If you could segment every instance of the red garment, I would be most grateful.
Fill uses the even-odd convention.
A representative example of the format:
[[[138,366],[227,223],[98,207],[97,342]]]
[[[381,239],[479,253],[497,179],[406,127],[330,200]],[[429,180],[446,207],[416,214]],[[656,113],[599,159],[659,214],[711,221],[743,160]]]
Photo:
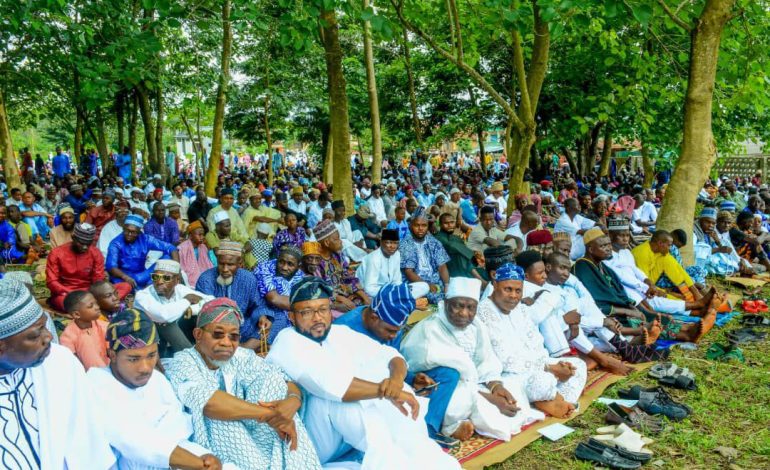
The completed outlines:
[[[85,222],[92,224],[96,227],[96,241],[98,239],[102,229],[107,223],[114,219],[115,213],[115,207],[114,204],[110,210],[105,209],[103,206],[96,206],[91,208],[87,213]]]
[[[63,299],[70,292],[77,290],[88,290],[93,283],[105,279],[105,264],[104,257],[95,245],[91,245],[85,253],[81,254],[75,253],[70,242],[53,249],[48,257],[46,265],[46,283],[51,292],[50,305],[57,310],[63,310]]]

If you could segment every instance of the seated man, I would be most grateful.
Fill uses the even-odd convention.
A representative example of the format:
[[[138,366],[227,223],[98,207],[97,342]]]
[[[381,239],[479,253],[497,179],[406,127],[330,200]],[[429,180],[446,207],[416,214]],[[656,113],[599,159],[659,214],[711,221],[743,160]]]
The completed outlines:
[[[82,469],[105,470],[114,468],[115,458],[98,422],[83,368],[71,351],[57,344],[52,344],[54,336],[46,327],[48,318],[25,285],[10,279],[2,279],[0,283],[0,312],[4,312],[0,320],[0,365],[4,374],[0,384],[0,405],[3,410],[0,440],[3,468],[26,469]]]
[[[520,252],[527,249],[527,235],[532,232],[537,230],[538,226],[541,224],[537,213],[529,210],[523,210],[521,214],[521,219],[506,230],[505,233],[514,237],[521,248]]]
[[[64,311],[64,299],[68,293],[77,290],[88,290],[91,285],[99,281],[105,280],[104,258],[94,244],[96,230],[94,226],[87,223],[75,225],[71,242],[55,248],[51,252],[46,262],[46,284],[52,295],[48,301],[50,306],[59,311]],[[117,286],[119,298],[123,298],[131,292],[131,286],[125,283],[121,283]]]
[[[128,215],[125,220],[122,233],[110,242],[106,263],[106,268],[111,277],[111,281],[117,284],[123,282],[129,284],[132,289],[142,289],[151,283],[150,276],[155,266],[145,267],[148,254],[152,250],[160,251],[165,259],[169,257],[176,261],[180,260],[176,246],[164,242],[141,232],[145,221],[137,215]]]
[[[26,252],[17,247],[16,229],[7,218],[8,209],[4,205],[0,205],[0,254],[4,263],[16,263],[22,261],[26,258]]]
[[[116,207],[114,201],[116,197],[116,192],[112,189],[106,189],[102,197],[101,205],[97,205],[89,209],[86,213],[86,219],[85,221],[95,226],[97,230],[97,239],[98,239],[104,226],[106,225],[115,218]]]
[[[210,233],[215,230],[215,216],[222,212],[226,213],[231,224],[231,238],[244,244],[249,238],[244,224],[236,208],[232,207],[235,201],[235,191],[231,188],[224,188],[221,192],[219,200],[221,204],[209,210],[206,220]]]
[[[513,239],[515,237],[499,229],[496,225],[494,208],[489,206],[483,206],[480,211],[480,215],[479,224],[474,227],[471,231],[466,245],[475,252],[483,252],[483,250],[490,247],[494,247]]]
[[[231,236],[232,223],[227,211],[219,211],[213,218],[214,228],[206,233],[205,238],[205,243],[209,250],[209,255],[213,264],[216,265],[216,257],[215,253],[217,249],[222,241],[235,241]]]
[[[192,415],[193,441],[210,450],[222,460],[233,463],[241,468],[268,469],[291,469],[300,470],[321,468],[316,452],[305,428],[297,413],[304,399],[301,390],[291,382],[287,382],[284,375],[278,367],[266,362],[251,351],[239,347],[242,316],[237,304],[230,299],[218,298],[205,304],[199,313],[194,331],[195,346],[179,352],[166,365],[166,374],[178,398]]]
[[[444,213],[439,216],[439,230],[433,237],[439,241],[447,253],[450,259],[447,263],[448,272],[450,277],[473,277],[479,279],[483,279],[476,265],[484,258],[481,253],[472,251],[465,243],[464,240],[455,234],[456,220],[452,214],[448,213]]]
[[[728,276],[738,273],[742,266],[741,258],[734,250],[728,230],[721,234],[716,230],[718,220],[716,208],[705,207],[694,225],[694,232],[695,254],[700,264],[705,266],[708,273],[723,276]]]
[[[657,216],[657,210],[652,202],[646,200],[644,195],[640,193],[634,196],[634,209],[632,213],[631,224],[630,228],[635,235],[646,233],[654,232]]]
[[[242,259],[243,247],[239,242],[231,241],[223,241],[216,251],[217,265],[201,274],[195,286],[195,290],[204,294],[218,298],[225,297],[232,299],[237,303],[240,310],[245,316],[248,321],[257,309],[257,281],[254,275],[249,271],[240,267]]]
[[[155,268],[151,276],[152,284],[136,293],[134,306],[148,315],[157,324],[160,337],[167,343],[173,353],[193,346],[190,339],[195,320],[191,317],[196,316],[205,302],[215,298],[197,291],[180,283],[181,279],[181,268],[179,263],[173,260],[158,260],[155,264]]]
[[[617,275],[614,271],[602,262],[612,256],[611,244],[610,240],[599,228],[588,230],[584,236],[584,241],[586,248],[586,256],[576,261],[572,271],[581,281],[589,291],[602,311],[607,315],[615,317],[625,325],[634,328],[643,326],[649,330],[655,328],[658,320],[662,329],[660,337],[664,339],[691,342],[697,342],[712,328],[715,320],[715,315],[707,316],[697,323],[685,323],[642,309],[637,308],[635,303],[627,296]],[[664,250],[668,256],[668,247]]]
[[[460,375],[460,380],[451,398],[443,420],[442,433],[461,440],[468,440],[475,431],[482,435],[508,441],[512,435],[520,432],[522,427],[545,417],[540,411],[531,409],[523,388],[524,384],[512,377],[502,377],[503,367],[494,352],[486,326],[475,318],[481,284],[478,280],[470,278],[452,278],[447,289],[445,301],[441,303],[436,313],[418,323],[404,340],[401,349],[412,372],[424,372],[441,366],[456,369]]]
[[[344,326],[332,324],[330,297],[334,292],[321,278],[307,277],[292,288],[290,295],[290,318],[294,328],[285,328],[277,337],[267,357],[268,362],[278,365],[307,392],[305,415],[305,423],[322,464],[352,459],[345,454],[363,453],[362,468],[460,468],[459,463],[428,438],[424,422],[418,419],[420,405],[404,382],[408,371],[405,361],[395,349],[381,344]]]
[[[450,259],[440,242],[431,235],[428,230],[429,225],[424,207],[417,207],[409,221],[409,233],[401,241],[399,249],[401,256],[401,266],[405,279],[409,282],[427,282],[430,287],[429,302],[435,304],[443,298],[442,292],[450,280],[447,265]]]
[[[584,256],[585,251],[582,236],[586,231],[594,226],[595,222],[580,215],[579,212],[579,204],[577,199],[569,198],[564,201],[564,212],[557,221],[554,227],[554,233],[564,232],[569,233],[571,240],[571,252],[570,256],[573,261]]]
[[[49,233],[50,244],[52,249],[72,241],[72,234],[75,224],[75,218],[73,209],[68,206],[64,206],[59,211],[59,220],[60,224],[53,228]]]
[[[355,277],[355,273],[349,268],[349,262],[347,257],[343,252],[343,244],[335,224],[328,220],[321,220],[312,231],[321,249],[321,261],[317,271],[318,275],[334,289],[335,295],[334,309],[343,313],[370,303],[370,298],[360,286],[360,281]]]
[[[209,257],[209,250],[204,241],[205,236],[204,234],[205,230],[199,219],[189,224],[187,228],[188,235],[187,239],[178,246],[181,266],[189,285],[195,286],[201,273],[213,267],[213,263]]]
[[[524,272],[519,266],[509,263],[496,269],[496,278],[492,281],[494,288],[492,295],[479,302],[478,311],[479,319],[486,325],[494,352],[503,366],[503,376],[512,375],[525,385],[524,389],[528,399],[535,408],[557,418],[566,418],[576,409],[576,405],[585,385],[587,372],[585,362],[577,358],[551,358],[544,344],[544,339],[528,315],[520,306],[523,290]]]
[[[375,215],[367,204],[361,204],[358,208],[355,214],[347,218],[352,231],[361,233],[364,244],[363,248],[368,251],[376,249],[379,243],[381,236],[381,227],[375,222]]]
[[[302,257],[302,252],[292,245],[284,245],[280,251],[277,259],[269,260],[258,264],[254,272],[257,282],[258,291],[255,295],[257,304],[254,314],[243,323],[241,333],[242,346],[256,350],[263,333],[267,334],[267,343],[271,345],[278,333],[283,329],[289,326],[288,312],[289,306],[288,297],[292,286],[299,282],[305,276],[299,268]]]
[[[99,410],[100,423],[111,446],[118,456],[118,468],[218,468],[220,461],[206,449],[190,441],[193,431],[190,416],[184,412],[183,407],[165,376],[155,368],[158,362],[158,335],[154,323],[143,311],[128,308],[114,317],[108,327],[107,343],[110,366],[101,368],[92,367],[86,375],[91,391],[92,406]]]
[[[265,223],[269,228],[268,236],[275,234],[279,223],[282,223],[282,216],[281,212],[262,203],[262,194],[256,189],[252,191],[249,200],[249,207],[245,209],[241,217],[247,230],[247,234],[254,234],[258,224]]]
[[[103,228],[98,238],[97,246],[104,257],[107,257],[110,242],[123,232],[123,226],[126,218],[130,213],[127,202],[122,200],[122,202],[115,204],[115,218],[106,224]]]
[[[401,256],[399,250],[399,236],[397,230],[384,229],[381,234],[381,246],[365,256],[356,271],[356,276],[361,282],[367,295],[373,298],[385,284],[400,284],[402,281],[402,275],[400,267],[401,263]]]
[[[379,343],[390,346],[399,350],[403,336],[403,329],[409,316],[417,307],[417,299],[424,297],[429,291],[426,283],[401,284],[386,284],[374,298],[372,306],[366,308],[361,312],[349,312],[335,320],[334,324],[347,326],[353,330],[368,336]],[[455,445],[457,440],[441,434],[441,427],[447,406],[459,379],[457,370],[445,367],[437,367],[423,373],[407,372],[405,382],[416,390],[418,394],[423,393],[429,397],[428,409],[425,419],[430,437],[443,446]],[[423,392],[418,391],[426,387],[434,387]]]
[[[22,202],[18,206],[24,221],[31,227],[33,237],[39,236],[42,238],[47,238],[51,227],[53,227],[53,223],[54,215],[47,213],[43,207],[35,201],[35,195],[31,192],[27,191],[22,194]]]
[[[180,239],[179,232],[179,227],[175,220],[170,217],[166,216],[166,207],[163,202],[158,202],[153,206],[152,213],[152,218],[145,224],[144,229],[145,234],[152,236],[162,241],[173,245],[177,245]]]
[[[720,232],[720,235],[725,232],[729,232],[729,239],[736,252],[741,259],[742,267],[741,271],[745,273],[752,272],[760,272],[770,270],[770,261],[767,254],[767,245],[770,240],[770,234],[760,229],[756,229],[752,226],[757,217],[747,212],[742,212],[738,214],[735,228],[725,227],[725,230],[720,230],[720,220],[717,221],[717,228]]]

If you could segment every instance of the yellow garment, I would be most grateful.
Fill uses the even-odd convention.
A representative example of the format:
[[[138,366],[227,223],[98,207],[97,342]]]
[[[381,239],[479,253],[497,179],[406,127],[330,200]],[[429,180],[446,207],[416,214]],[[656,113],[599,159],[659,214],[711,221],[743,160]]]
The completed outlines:
[[[649,240],[631,250],[637,266],[655,284],[664,273],[674,285],[678,286],[683,284],[689,287],[695,284],[685,270],[670,253],[663,254],[653,253]]]
[[[242,216],[242,220],[250,237],[256,237],[256,227],[260,222],[256,221],[254,217],[267,217],[273,219],[281,219],[283,214],[278,210],[261,204],[257,210],[252,207],[248,207],[244,212]],[[277,231],[278,223],[268,223],[272,231],[269,238],[273,236]]]
[[[244,243],[249,239],[243,221],[235,208],[231,207],[227,212],[229,216],[231,225],[231,230],[230,237],[232,240]],[[221,206],[214,207],[216,208],[211,209],[206,219],[207,224],[211,233],[215,231],[214,215],[224,210]]]

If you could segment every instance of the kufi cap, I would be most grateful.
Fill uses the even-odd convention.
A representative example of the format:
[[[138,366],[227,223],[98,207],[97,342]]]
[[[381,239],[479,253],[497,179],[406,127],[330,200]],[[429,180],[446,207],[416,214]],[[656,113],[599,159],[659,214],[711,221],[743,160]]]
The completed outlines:
[[[273,195],[273,191],[269,189],[264,189],[266,190],[262,191],[262,196],[265,197],[270,197]]]
[[[303,254],[302,250],[298,248],[292,244],[284,244],[279,251],[279,255],[285,253],[289,254],[298,260],[302,259]]]
[[[79,184],[75,184],[70,186],[70,192],[73,192],[84,189],[83,188],[83,186]]]
[[[726,200],[722,202],[720,206],[720,210],[725,211],[733,211],[733,212],[737,210],[737,206],[735,202],[727,200]]]
[[[392,229],[383,229],[381,232],[381,241],[399,241],[400,239],[398,230]]]
[[[487,269],[494,270],[498,267],[508,262],[513,262],[513,250],[511,246],[506,244],[498,245],[500,246],[487,248],[483,252],[485,263]]]
[[[242,314],[236,302],[226,297],[222,297],[206,302],[202,307],[198,315],[196,326],[200,328],[212,323],[222,323],[240,326],[243,319]]]
[[[416,298],[425,296],[429,290],[428,284],[423,282],[413,283],[414,284],[404,283],[397,285],[389,283],[384,285],[373,299],[370,307],[377,315],[381,319],[390,325],[399,327],[403,326],[409,316],[416,308]]]
[[[132,194],[136,192],[142,193],[142,189],[138,187],[133,187],[130,189],[130,193]]]
[[[194,230],[199,229],[203,229],[205,230],[202,223],[198,220],[196,220],[188,225],[187,229],[187,233],[192,233]]]
[[[163,193],[163,189],[161,188],[156,188],[153,190],[153,194],[161,194]]]
[[[162,178],[161,174],[157,174],[157,173],[153,175],[153,179],[162,179]]]
[[[258,223],[256,227],[256,232],[259,233],[263,234],[268,235],[272,232],[271,226],[267,223],[261,222],[263,223]]]
[[[542,230],[537,230],[531,231],[527,233],[526,238],[527,246],[535,246],[547,244],[553,242],[553,237],[550,231],[544,229]]]
[[[231,196],[235,196],[235,190],[232,188],[223,188],[220,193],[220,196],[230,195]]]
[[[175,202],[170,202],[166,207],[168,211],[176,210],[180,210],[181,209],[181,205],[180,204]]]
[[[411,215],[411,219],[414,220],[421,219],[419,218],[427,219],[428,215],[426,208],[422,206],[418,206],[416,210]]]
[[[392,189],[397,189],[397,187],[395,183],[393,182],[389,182],[391,183],[388,183],[386,188],[389,190]]]
[[[359,207],[357,211],[357,216],[361,218],[366,219],[370,218],[374,215],[371,211],[368,205],[365,204],[360,206]]]
[[[100,195],[103,193],[102,189],[97,187],[98,188],[93,188],[91,191],[93,196],[94,195]]]
[[[539,184],[543,187],[550,187],[552,184],[553,183],[549,180],[541,180]]]
[[[133,309],[125,309],[117,313],[112,319],[107,327],[106,339],[110,350],[117,352],[126,349],[139,349],[157,343],[159,338],[155,324],[146,313],[140,310],[131,308]]]
[[[630,227],[628,219],[624,217],[610,217],[607,222],[607,227],[610,232],[615,231],[627,231]]]
[[[481,281],[475,278],[459,277],[452,277],[448,284],[445,296],[446,299],[450,299],[460,297],[470,298],[474,300],[478,300],[481,294]]]
[[[243,252],[243,246],[240,242],[228,240],[221,241],[219,246],[216,250],[216,255],[227,255],[242,256]]]
[[[542,255],[537,251],[532,250],[528,250],[522,252],[516,256],[516,264],[520,266],[525,271],[535,263],[543,261]]]
[[[130,207],[130,205],[127,200],[123,200],[116,203],[115,204],[116,212],[121,211],[129,211]]]
[[[344,206],[344,201],[340,200],[336,200],[332,202],[331,207],[334,211],[335,210],[338,208],[343,208]]]
[[[230,220],[230,215],[229,217],[228,211],[222,210],[220,211],[215,213],[213,217],[214,223],[217,224],[227,220]]]
[[[135,214],[131,214],[126,217],[124,224],[133,225],[141,229],[144,225],[145,223],[144,219],[140,216]]]
[[[583,241],[586,246],[597,239],[601,238],[601,237],[605,236],[603,231],[598,227],[593,227],[586,231],[583,235]]]
[[[29,289],[25,285],[18,281],[11,279],[5,278],[0,281],[0,339],[4,339],[22,332],[34,324],[44,313],[40,305],[32,296]]]
[[[462,192],[459,188],[455,187],[449,191],[450,196],[458,193],[462,193]]]
[[[181,272],[181,267],[180,263],[174,260],[170,259],[159,259],[155,264],[154,271],[160,271],[178,274]]]
[[[60,206],[58,213],[61,217],[64,213],[69,213],[74,214],[74,211],[72,207],[68,204]]]
[[[291,189],[291,195],[298,195],[296,194],[303,195],[304,193],[303,188],[301,186],[297,186]]]
[[[72,238],[76,240],[85,244],[91,244],[94,240],[96,236],[96,228],[94,225],[87,223],[77,223],[74,227]]]
[[[314,241],[307,241],[302,244],[302,250],[303,256],[307,256],[316,255],[321,256],[321,247],[319,243]]]
[[[554,232],[553,235],[553,240],[554,242],[559,241],[571,241],[571,237],[569,233],[567,232]]]
[[[717,210],[716,208],[712,207],[704,207],[701,212],[699,218],[705,218],[709,219],[716,220]]]
[[[491,186],[490,190],[493,192],[499,191],[503,191],[504,190],[503,183],[498,181],[494,183]]]
[[[317,241],[319,242],[327,238],[338,231],[336,225],[332,221],[328,220],[322,220],[317,224],[313,230],[313,234],[315,235]]]
[[[524,270],[519,266],[513,263],[507,263],[497,269],[495,275],[497,283],[498,282],[510,280],[523,281],[525,277]]]
[[[289,296],[290,305],[300,302],[312,300],[332,298],[333,290],[323,279],[315,276],[309,276],[303,278],[291,288]]]
[[[447,197],[443,192],[437,192],[435,196],[436,201],[439,197],[440,197],[444,198],[446,201]]]
[[[107,188],[103,193],[104,196],[107,196],[113,199],[117,198],[116,197],[116,192],[114,189],[110,188]]]
[[[717,220],[726,220],[732,222],[734,219],[734,215],[732,212],[723,210],[719,212],[717,216]]]

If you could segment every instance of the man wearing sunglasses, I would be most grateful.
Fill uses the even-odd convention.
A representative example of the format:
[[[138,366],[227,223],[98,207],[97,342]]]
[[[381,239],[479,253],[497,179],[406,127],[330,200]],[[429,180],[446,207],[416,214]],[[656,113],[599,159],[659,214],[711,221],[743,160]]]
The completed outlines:
[[[192,330],[195,324],[195,319],[204,303],[215,298],[194,290],[187,286],[180,283],[181,266],[177,261],[161,259],[156,262],[154,271],[151,275],[152,284],[136,293],[135,302],[135,307],[145,312],[156,323],[160,338],[167,344],[168,348],[162,348],[161,356],[169,357],[174,353],[192,346]]]

